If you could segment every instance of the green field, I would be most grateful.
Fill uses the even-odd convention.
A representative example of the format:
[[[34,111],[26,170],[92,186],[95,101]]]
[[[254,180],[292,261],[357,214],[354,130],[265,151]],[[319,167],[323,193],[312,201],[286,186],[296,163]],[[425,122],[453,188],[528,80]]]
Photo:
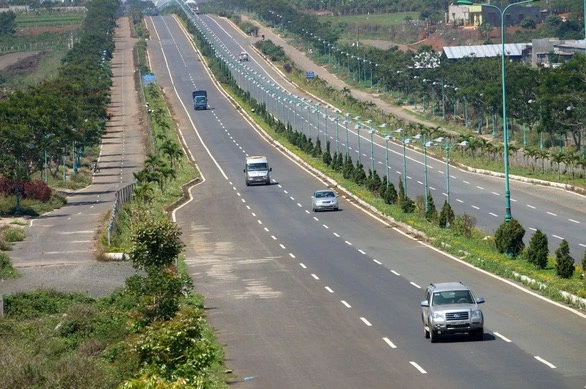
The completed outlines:
[[[45,11],[34,11],[36,12],[24,13],[18,13],[16,17],[17,29],[20,30],[28,28],[53,26],[81,25],[85,17],[86,13],[84,12],[73,12],[57,11],[53,12]]]
[[[357,15],[337,16],[328,16],[320,17],[320,20],[325,21],[329,21],[333,24],[343,23],[349,26],[377,24],[383,27],[389,27],[404,23],[407,17],[413,20],[417,20],[419,16],[419,12],[399,12],[401,13],[383,14]]]

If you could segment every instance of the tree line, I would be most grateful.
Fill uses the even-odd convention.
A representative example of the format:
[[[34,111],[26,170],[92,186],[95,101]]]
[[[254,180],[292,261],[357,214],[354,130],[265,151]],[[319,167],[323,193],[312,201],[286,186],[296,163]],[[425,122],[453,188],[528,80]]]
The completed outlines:
[[[86,148],[99,144],[108,118],[107,105],[110,101],[111,75],[111,67],[110,62],[114,48],[115,17],[118,4],[115,0],[94,0],[88,4],[87,16],[82,25],[80,39],[64,57],[59,72],[55,77],[13,93],[0,103],[0,175],[12,179],[16,182],[28,181],[35,172],[44,171],[56,175],[64,169],[77,166]]]

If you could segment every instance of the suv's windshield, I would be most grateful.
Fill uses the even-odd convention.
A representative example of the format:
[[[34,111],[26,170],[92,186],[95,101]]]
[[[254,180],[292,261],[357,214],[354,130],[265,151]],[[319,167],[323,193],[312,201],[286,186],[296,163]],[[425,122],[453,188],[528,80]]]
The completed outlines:
[[[470,291],[449,291],[437,292],[433,294],[432,305],[461,304],[472,304],[473,300]]]
[[[249,171],[258,171],[267,170],[267,164],[265,163],[251,163],[247,165]]]

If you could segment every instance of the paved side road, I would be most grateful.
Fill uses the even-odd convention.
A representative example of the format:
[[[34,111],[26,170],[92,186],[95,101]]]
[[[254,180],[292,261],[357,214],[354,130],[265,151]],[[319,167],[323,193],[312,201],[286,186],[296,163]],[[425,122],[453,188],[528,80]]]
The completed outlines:
[[[100,172],[95,174],[93,184],[70,195],[66,206],[31,220],[26,228],[26,239],[15,245],[9,254],[12,264],[23,277],[12,280],[0,280],[0,294],[9,294],[41,288],[65,291],[87,292],[91,296],[102,296],[110,293],[115,289],[124,285],[124,280],[135,272],[129,262],[98,262],[94,257],[94,248],[99,231],[103,227],[105,217],[112,208],[115,192],[134,181],[132,173],[141,168],[145,157],[145,134],[143,130],[140,101],[134,79],[135,75],[132,50],[136,40],[130,37],[129,18],[119,18],[115,32],[115,48],[112,61],[113,80],[112,97],[109,109],[113,116],[108,123],[101,147],[100,160]]]

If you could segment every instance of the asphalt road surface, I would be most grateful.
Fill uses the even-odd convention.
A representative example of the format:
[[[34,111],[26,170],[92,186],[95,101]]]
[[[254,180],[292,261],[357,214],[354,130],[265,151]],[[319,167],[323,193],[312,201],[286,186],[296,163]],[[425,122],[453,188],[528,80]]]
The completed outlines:
[[[504,182],[502,174],[490,175],[480,170],[462,169],[446,165],[445,156],[463,151],[459,146],[446,144],[426,147],[427,158],[424,154],[423,138],[418,140],[411,138],[408,147],[403,147],[401,134],[389,128],[371,128],[364,118],[346,124],[342,123],[345,117],[317,100],[286,80],[276,71],[268,66],[251,44],[259,39],[247,36],[224,18],[201,15],[198,19],[206,24],[226,51],[235,55],[244,50],[250,53],[248,62],[241,64],[245,77],[237,77],[242,87],[248,90],[260,100],[268,94],[258,90],[260,85],[270,92],[265,104],[283,121],[291,123],[295,128],[304,132],[314,140],[319,132],[323,146],[327,137],[331,144],[331,151],[338,149],[344,152],[348,149],[355,163],[359,157],[365,169],[374,168],[381,177],[388,175],[397,188],[399,179],[404,181],[407,193],[412,199],[430,192],[439,211],[447,199],[457,215],[467,214],[476,218],[478,228],[492,235],[503,221],[505,216]],[[512,214],[526,229],[525,241],[527,245],[533,232],[539,229],[548,236],[550,252],[553,256],[563,238],[569,243],[572,256],[579,261],[586,250],[586,196],[564,190],[562,185],[553,184],[538,185],[511,177],[510,184]],[[266,37],[283,46],[287,54],[307,70],[313,70],[333,85],[342,85],[340,80],[330,74],[323,68],[311,64],[304,54],[288,45],[270,29],[261,29]],[[366,96],[385,111],[397,114],[399,109],[363,92],[353,91],[361,98]],[[388,142],[383,137],[388,133],[396,139]],[[254,83],[250,80],[259,80],[264,75],[267,81]],[[368,132],[373,129],[379,133],[371,138]],[[340,119],[337,124],[331,119],[336,115]],[[443,156],[443,161],[433,156]],[[361,128],[357,129],[355,124],[360,124]]]
[[[147,18],[151,39],[148,44],[151,66],[170,101],[183,138],[203,174],[203,181],[191,190],[192,199],[174,213],[186,243],[186,259],[197,290],[204,294],[210,322],[218,331],[220,341],[226,344],[227,367],[234,370],[233,386],[245,388],[407,388],[418,387],[465,388],[583,388],[586,384],[583,331],[585,315],[541,298],[511,282],[495,278],[431,248],[394,228],[391,224],[366,213],[349,198],[341,198],[341,211],[313,214],[309,197],[314,190],[328,185],[266,137],[222,93],[212,81],[188,38],[173,17]],[[423,337],[420,304],[425,284],[458,279],[472,286],[475,293],[488,301],[482,306],[486,319],[484,342],[477,342],[458,336],[448,337],[433,345]],[[242,171],[246,155],[267,155],[273,169],[273,185],[246,187]],[[211,109],[194,112],[190,95],[195,88],[207,90]],[[225,45],[232,43],[229,37],[222,38]],[[261,59],[251,52],[253,62]]]

